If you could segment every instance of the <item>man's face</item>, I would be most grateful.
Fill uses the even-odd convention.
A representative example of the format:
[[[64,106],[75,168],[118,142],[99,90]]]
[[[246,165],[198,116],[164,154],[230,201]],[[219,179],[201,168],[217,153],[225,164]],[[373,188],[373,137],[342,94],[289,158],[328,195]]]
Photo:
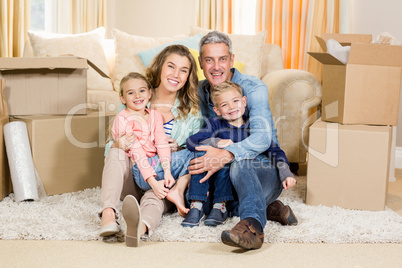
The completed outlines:
[[[202,46],[202,52],[200,58],[199,56],[200,65],[203,70],[204,74],[206,78],[212,86],[217,85],[225,81],[230,81],[233,75],[230,70],[233,66],[234,60],[234,55],[230,56],[229,49],[227,45],[223,43],[215,43],[213,44],[206,44]]]

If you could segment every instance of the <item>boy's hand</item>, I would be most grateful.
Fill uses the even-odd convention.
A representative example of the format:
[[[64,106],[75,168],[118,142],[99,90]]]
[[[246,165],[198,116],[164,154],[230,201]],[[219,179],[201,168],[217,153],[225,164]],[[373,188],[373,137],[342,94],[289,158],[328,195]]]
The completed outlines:
[[[165,184],[164,184],[166,188],[170,188],[169,189],[174,185],[175,181],[175,180],[171,174],[170,172],[165,172],[164,177]]]
[[[229,139],[221,139],[221,140],[217,142],[217,147],[220,148],[224,148],[234,143],[233,142],[233,141]]]
[[[160,199],[164,199],[167,195],[169,193],[169,189],[164,187],[165,181],[163,180],[157,181],[154,177],[150,177],[147,181],[153,190],[156,196]]]
[[[291,188],[292,187],[296,184],[296,179],[292,177],[287,177],[283,182],[282,184],[284,189],[286,190]]]

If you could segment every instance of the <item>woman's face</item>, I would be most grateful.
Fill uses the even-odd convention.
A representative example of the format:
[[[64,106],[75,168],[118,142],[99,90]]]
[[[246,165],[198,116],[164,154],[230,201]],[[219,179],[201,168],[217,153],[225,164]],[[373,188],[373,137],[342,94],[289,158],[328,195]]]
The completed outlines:
[[[191,66],[190,60],[187,57],[176,54],[170,54],[166,59],[162,67],[161,76],[161,83],[158,88],[158,90],[166,90],[172,92],[176,92],[180,90],[184,86],[187,81],[190,72]]]

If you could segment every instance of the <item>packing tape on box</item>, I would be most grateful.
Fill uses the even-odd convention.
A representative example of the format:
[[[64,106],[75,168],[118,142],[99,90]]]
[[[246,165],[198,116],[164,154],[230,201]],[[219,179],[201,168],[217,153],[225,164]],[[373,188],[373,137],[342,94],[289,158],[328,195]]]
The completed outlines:
[[[35,170],[32,157],[26,124],[22,121],[14,121],[4,125],[4,136],[11,177],[15,199],[18,202],[23,201],[38,200],[38,189],[37,180],[35,174]]]

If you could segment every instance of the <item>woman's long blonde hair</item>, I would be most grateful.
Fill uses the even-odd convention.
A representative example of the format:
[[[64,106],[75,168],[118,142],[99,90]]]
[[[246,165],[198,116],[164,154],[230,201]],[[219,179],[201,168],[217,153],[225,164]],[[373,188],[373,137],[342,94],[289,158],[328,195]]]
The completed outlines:
[[[154,90],[160,85],[161,81],[161,74],[163,65],[169,55],[174,54],[180,55],[188,58],[191,64],[188,78],[184,86],[179,90],[178,97],[180,101],[178,108],[179,118],[184,118],[190,113],[196,115],[200,109],[198,96],[197,89],[198,84],[197,69],[196,63],[194,58],[188,48],[182,45],[170,45],[162,50],[154,59],[151,64],[146,71],[146,77],[152,86]]]

